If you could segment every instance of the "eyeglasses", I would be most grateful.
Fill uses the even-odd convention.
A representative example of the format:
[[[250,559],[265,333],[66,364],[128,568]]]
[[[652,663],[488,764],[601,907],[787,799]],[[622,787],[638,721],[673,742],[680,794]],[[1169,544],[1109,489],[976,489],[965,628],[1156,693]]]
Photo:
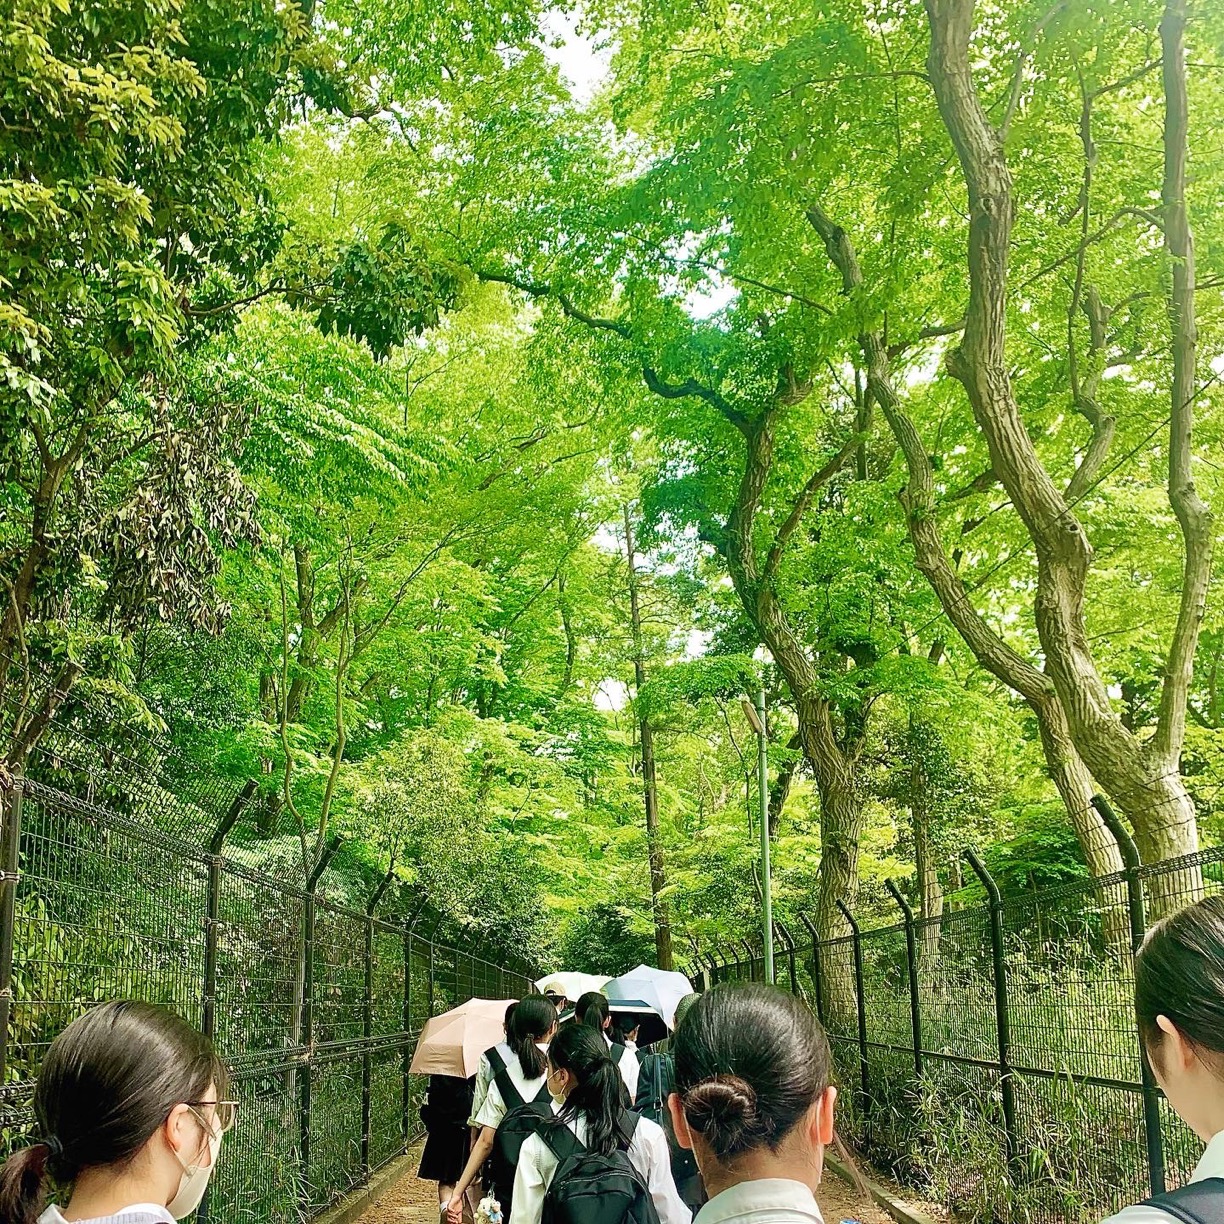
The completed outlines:
[[[214,1108],[214,1115],[217,1124],[223,1134],[232,1129],[235,1124],[237,1111],[240,1102],[236,1100],[208,1100],[204,1101],[190,1101],[183,1103],[193,1110],[209,1106]],[[201,1122],[206,1121],[201,1117]]]

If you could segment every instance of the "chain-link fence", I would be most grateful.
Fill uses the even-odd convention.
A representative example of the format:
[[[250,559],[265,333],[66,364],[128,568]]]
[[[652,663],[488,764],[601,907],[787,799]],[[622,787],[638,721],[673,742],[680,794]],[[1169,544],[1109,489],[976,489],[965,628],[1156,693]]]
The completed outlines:
[[[802,994],[813,1004],[829,1032],[839,1092],[839,1129],[872,1164],[921,1196],[972,1219],[1018,1221],[1097,1221],[1123,1206],[1186,1181],[1201,1145],[1169,1109],[1142,1055],[1134,1017],[1132,953],[1151,919],[1224,885],[1224,848],[1143,866],[1124,829],[1117,827],[1125,868],[1116,874],[1004,898],[976,854],[966,853],[974,885],[950,897],[940,917],[922,920],[893,885],[889,890],[897,922],[862,926],[844,909],[849,935],[822,940],[810,918],[804,938],[775,923],[775,975],[779,985]],[[705,985],[764,977],[760,938],[724,943],[689,966]]]
[[[355,900],[353,871],[336,872],[336,841],[294,853],[273,854],[255,783],[227,795],[218,782],[199,783],[163,745],[124,744],[120,732],[94,742],[65,721],[46,730],[24,776],[0,775],[0,1156],[30,1139],[32,1085],[49,1042],[75,1017],[102,1000],[130,996],[169,1005],[210,1035],[233,1071],[238,1117],[199,1219],[286,1224],[313,1217],[400,1153],[417,1130],[424,1083],[407,1071],[416,1037],[427,1018],[470,997],[515,998],[531,989],[526,963],[500,964],[442,940],[445,919],[384,878]]]

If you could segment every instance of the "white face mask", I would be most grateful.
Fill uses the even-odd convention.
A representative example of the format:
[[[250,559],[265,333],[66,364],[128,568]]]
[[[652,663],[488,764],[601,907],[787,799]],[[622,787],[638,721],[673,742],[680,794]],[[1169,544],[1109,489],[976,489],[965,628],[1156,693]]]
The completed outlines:
[[[221,1133],[209,1134],[208,1140],[209,1160],[208,1165],[184,1164],[176,1151],[175,1155],[184,1169],[177,1192],[166,1208],[174,1220],[182,1220],[195,1211],[202,1199],[216,1165],[221,1144]]]
[[[554,1103],[559,1106],[563,1106],[567,1099],[565,1094],[560,1094],[554,1091],[552,1085],[554,1077],[558,1073],[553,1071],[548,1074],[546,1082],[550,1095]]]

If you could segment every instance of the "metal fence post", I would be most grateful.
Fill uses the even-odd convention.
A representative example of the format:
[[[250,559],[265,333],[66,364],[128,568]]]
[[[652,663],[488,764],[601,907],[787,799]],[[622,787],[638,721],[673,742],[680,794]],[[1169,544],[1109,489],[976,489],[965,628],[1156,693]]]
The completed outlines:
[[[821,942],[819,932],[813,921],[804,913],[800,917],[811,937],[813,986],[817,1016],[821,1023],[825,1024],[824,992],[822,976],[821,953]]]
[[[1124,862],[1132,946],[1132,952],[1137,952],[1144,939],[1146,931],[1145,901],[1140,873],[1141,861],[1137,848],[1129,832],[1103,796],[1095,794],[1090,801],[1117,842]],[[1163,1194],[1166,1188],[1165,1164],[1159,1102],[1159,1093],[1143,1042],[1139,1040],[1144,1125],[1151,1195]]]
[[[430,1019],[435,1013],[435,987],[436,947],[434,938],[442,918],[439,914],[430,928],[428,938],[427,988],[428,994],[428,1004],[427,1014]]]
[[[411,1135],[411,1077],[410,1068],[413,1051],[411,1010],[412,1006],[412,951],[413,931],[424,907],[423,900],[405,926],[403,941],[403,1006],[402,1023],[404,1038],[402,1061],[402,1132],[405,1146]]]
[[[305,890],[303,943],[302,1042],[304,1052],[301,1057],[302,1067],[300,1086],[300,1155],[303,1183],[304,1206],[309,1207],[313,1045],[314,1041],[314,949],[316,920],[317,884],[343,840],[338,836],[333,836],[326,844],[307,880]]]
[[[852,913],[842,900],[838,899],[835,904],[851,928],[856,994],[856,1000],[862,1103],[865,1122],[869,1118],[871,1108],[864,978],[860,928]]]
[[[204,930],[205,938],[203,976],[202,1016],[201,1031],[211,1042],[216,1036],[216,994],[222,872],[223,861],[221,857],[225,839],[235,826],[243,809],[257,793],[258,783],[250,779],[236,797],[211,837],[208,847],[208,874],[207,913]]]
[[[204,929],[204,953],[201,1010],[201,1031],[211,1042],[216,1040],[216,1002],[219,947],[221,890],[223,867],[222,853],[225,839],[238,821],[242,811],[258,791],[258,783],[252,779],[247,782],[232,802],[210,839],[207,849],[208,880]],[[211,1217],[211,1186],[206,1189],[196,1214],[197,1224],[207,1224]]]
[[[1018,1144],[1015,1097],[1013,1076],[1010,1066],[1010,1019],[1002,915],[1002,898],[996,883],[972,848],[965,850],[965,856],[987,893],[994,985],[999,1067],[1007,1162],[1009,1171],[1014,1174],[1018,1167]]]
[[[787,949],[789,977],[791,993],[797,997],[801,996],[798,983],[796,965],[796,945],[786,924],[779,919],[774,922],[782,936]]]
[[[0,887],[0,1085],[7,1082],[8,1053],[13,996],[12,973],[15,933],[17,891],[20,877],[20,846],[24,785],[23,777],[15,776],[6,794],[0,788],[0,865],[2,872]]]
[[[360,1166],[363,1178],[369,1177],[372,1103],[372,1057],[370,1042],[373,1036],[374,962],[374,934],[376,910],[393,876],[393,869],[388,871],[369,899],[366,909],[363,998],[363,1036],[365,1043],[362,1060],[362,1106],[360,1156]]]
[[[755,969],[754,965],[755,959],[753,953],[751,944],[747,938],[742,938],[740,941],[745,951],[747,976],[749,982],[756,980]]]
[[[916,944],[913,911],[892,879],[887,879],[886,887],[902,911],[906,944],[906,954],[910,1001],[911,1027],[915,1073],[920,1079],[923,1074],[922,1030]]]

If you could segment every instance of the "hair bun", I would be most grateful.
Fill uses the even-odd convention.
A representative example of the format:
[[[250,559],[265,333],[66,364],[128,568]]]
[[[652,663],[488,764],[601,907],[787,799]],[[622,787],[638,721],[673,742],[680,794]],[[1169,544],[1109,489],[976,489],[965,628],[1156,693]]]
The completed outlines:
[[[736,1075],[721,1074],[695,1085],[684,1094],[683,1107],[688,1124],[703,1137],[720,1160],[732,1158],[741,1152],[758,1145],[769,1136],[772,1129],[769,1119],[759,1112],[757,1094],[751,1084]]]

